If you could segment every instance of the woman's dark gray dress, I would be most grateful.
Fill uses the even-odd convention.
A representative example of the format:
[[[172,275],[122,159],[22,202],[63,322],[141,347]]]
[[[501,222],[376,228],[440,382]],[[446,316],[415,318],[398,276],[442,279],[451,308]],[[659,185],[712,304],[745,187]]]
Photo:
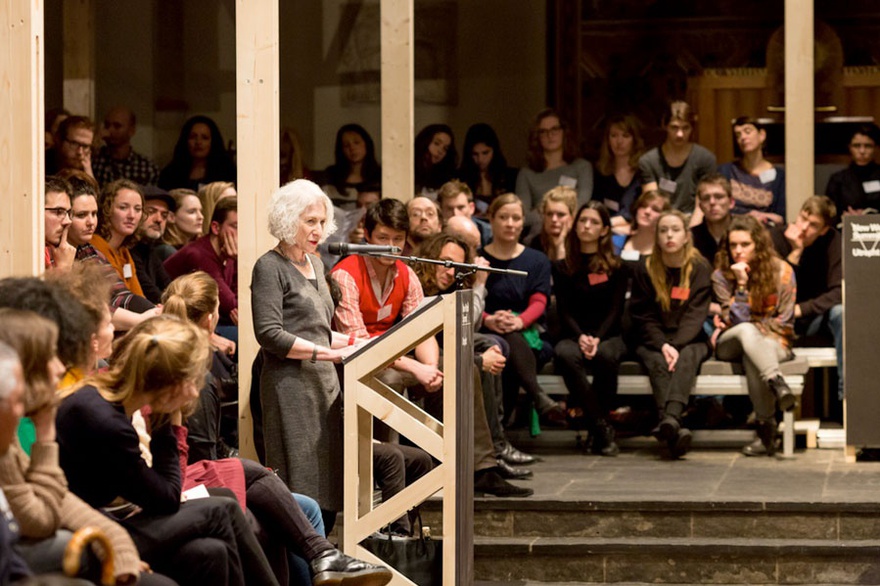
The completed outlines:
[[[285,358],[297,337],[324,346],[330,346],[333,304],[324,276],[324,269],[319,257],[309,254],[317,279],[317,288],[284,257],[274,250],[264,254],[255,264],[252,275],[252,307],[255,333],[264,358],[260,384],[267,466],[275,468],[290,489],[314,498],[324,510],[341,511],[343,483],[342,402],[338,378],[333,363],[326,361],[297,360]]]

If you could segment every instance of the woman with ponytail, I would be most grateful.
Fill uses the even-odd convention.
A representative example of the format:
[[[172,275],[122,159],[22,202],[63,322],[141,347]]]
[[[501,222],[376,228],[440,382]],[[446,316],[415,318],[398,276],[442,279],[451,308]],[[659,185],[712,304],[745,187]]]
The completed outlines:
[[[687,217],[681,211],[673,210],[662,214],[658,221],[653,253],[636,268],[632,288],[632,318],[641,338],[636,352],[648,373],[659,414],[659,423],[652,433],[660,441],[666,444],[673,459],[681,458],[689,449],[692,438],[690,430],[681,427],[681,417],[686,407],[701,364],[706,359],[709,350],[702,323],[707,319],[711,290],[711,268],[692,244]]]

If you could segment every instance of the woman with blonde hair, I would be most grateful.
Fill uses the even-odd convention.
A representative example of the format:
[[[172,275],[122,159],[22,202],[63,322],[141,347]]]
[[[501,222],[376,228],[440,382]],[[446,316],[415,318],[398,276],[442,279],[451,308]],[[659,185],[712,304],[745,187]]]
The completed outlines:
[[[672,101],[662,118],[662,126],[666,133],[666,138],[663,144],[648,151],[639,159],[639,168],[642,178],[642,192],[658,190],[668,196],[674,209],[693,214],[691,225],[697,225],[702,219],[702,213],[695,205],[695,188],[700,178],[716,170],[716,157],[711,151],[691,141],[697,117],[690,105],[683,101]]]
[[[201,233],[205,234],[209,233],[210,229],[211,218],[218,201],[227,197],[237,197],[237,192],[233,183],[229,182],[214,182],[201,187],[198,193],[198,197],[201,203],[203,220]]]
[[[571,187],[557,186],[545,193],[539,209],[543,219],[542,230],[530,241],[530,247],[543,253],[552,261],[564,259],[566,254],[566,239],[571,230],[574,213],[577,205],[577,191]]]
[[[721,315],[715,319],[718,330],[715,355],[721,360],[741,361],[746,372],[749,393],[757,416],[758,426],[758,440],[742,448],[746,456],[775,454],[776,408],[785,411],[794,409],[797,400],[780,372],[779,362],[793,358],[791,347],[794,336],[794,311],[796,296],[795,276],[791,266],[779,258],[760,220],[751,216],[734,216],[716,256],[716,269],[712,276],[714,297],[721,307]]]
[[[711,268],[692,243],[686,215],[676,209],[662,213],[658,221],[653,253],[637,266],[632,287],[632,318],[640,337],[636,353],[648,372],[660,420],[652,434],[666,444],[673,459],[680,458],[689,450],[692,436],[688,429],[681,427],[681,420],[701,364],[707,358],[709,350],[702,323],[707,319],[711,292]]]
[[[115,345],[108,370],[92,376],[66,390],[56,418],[61,465],[67,475],[70,490],[94,507],[102,508],[128,530],[145,559],[180,583],[229,584],[278,584],[236,500],[225,498],[205,498],[181,502],[182,482],[177,438],[186,431],[182,426],[183,415],[196,401],[211,357],[207,334],[197,327],[174,317],[155,317],[137,325]],[[151,466],[142,458],[140,438],[130,419],[145,406],[150,406]]]

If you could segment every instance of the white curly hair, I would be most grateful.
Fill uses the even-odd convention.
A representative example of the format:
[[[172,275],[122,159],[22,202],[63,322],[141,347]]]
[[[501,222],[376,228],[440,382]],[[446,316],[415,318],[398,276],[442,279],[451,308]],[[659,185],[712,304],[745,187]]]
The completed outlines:
[[[330,199],[317,184],[305,179],[297,179],[282,186],[274,193],[269,205],[268,218],[268,227],[271,235],[281,241],[287,243],[292,243],[298,229],[301,216],[308,207],[316,203],[323,203],[326,211],[326,222],[321,240],[322,244],[332,234],[336,231],[333,205]]]

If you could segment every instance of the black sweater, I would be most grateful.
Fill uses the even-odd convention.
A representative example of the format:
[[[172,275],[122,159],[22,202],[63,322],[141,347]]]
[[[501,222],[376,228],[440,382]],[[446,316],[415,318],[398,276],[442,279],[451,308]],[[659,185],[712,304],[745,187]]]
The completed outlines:
[[[681,284],[681,288],[687,291],[687,299],[671,299],[670,310],[663,311],[656,299],[656,292],[650,278],[644,260],[638,264],[633,280],[631,302],[631,309],[633,321],[640,334],[641,344],[658,351],[667,343],[679,350],[688,344],[706,339],[702,324],[707,319],[711,293],[711,277],[712,269],[701,256],[692,268],[690,285]],[[678,283],[681,275],[681,269],[667,268],[667,283]]]
[[[590,271],[586,268],[582,268],[570,275],[565,272],[565,261],[555,261],[552,266],[554,289],[556,294],[557,310],[564,337],[576,340],[582,335],[594,336],[602,340],[621,335],[621,323],[628,280],[627,270],[622,266],[609,275],[593,275],[593,285],[590,281]],[[583,261],[584,267],[588,267],[592,255],[585,255]]]
[[[793,265],[797,286],[796,302],[801,307],[802,319],[812,319],[826,312],[835,305],[842,303],[842,245],[839,232],[833,227],[810,246],[805,248],[798,265]],[[786,260],[792,249],[784,234],[784,227],[778,227],[770,231],[773,243],[782,258]]]
[[[140,454],[138,435],[121,405],[111,403],[104,399],[93,386],[85,386],[62,401],[56,419],[60,461],[71,491],[95,508],[107,506],[118,496],[140,507],[148,514],[173,514],[180,507],[181,489],[180,464],[176,438],[169,424],[151,430],[152,468],[148,467]]]

